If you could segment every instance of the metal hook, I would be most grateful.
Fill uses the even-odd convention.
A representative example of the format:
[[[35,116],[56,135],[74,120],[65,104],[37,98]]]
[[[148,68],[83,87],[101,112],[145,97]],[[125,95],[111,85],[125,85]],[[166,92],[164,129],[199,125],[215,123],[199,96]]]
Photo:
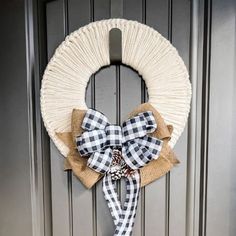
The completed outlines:
[[[110,59],[110,63],[113,64],[121,63],[122,61],[122,34],[121,30],[117,28],[114,28],[109,31],[109,47]]]
[[[109,44],[110,62],[112,64],[117,64],[122,62],[122,34],[121,30],[117,28],[114,28],[109,31]],[[114,18],[122,18],[123,16],[123,0],[111,0],[111,17]]]

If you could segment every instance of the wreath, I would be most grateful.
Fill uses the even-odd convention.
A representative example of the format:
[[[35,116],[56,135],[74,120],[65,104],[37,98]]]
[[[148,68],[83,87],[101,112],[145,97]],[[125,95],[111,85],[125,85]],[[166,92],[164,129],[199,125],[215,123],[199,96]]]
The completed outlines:
[[[102,178],[103,184],[103,192],[115,224],[115,235],[131,235],[138,201],[140,188],[152,182],[169,171],[173,166],[179,162],[172,149],[180,136],[186,124],[190,108],[191,90],[187,69],[177,51],[168,40],[155,30],[143,24],[133,21],[121,19],[110,19],[91,23],[70,34],[58,48],[47,66],[42,80],[41,97],[41,110],[44,123],[50,137],[65,158],[65,170],[72,169],[73,172],[87,188],[91,188],[96,182]],[[101,112],[87,107],[85,100],[86,88],[90,77],[102,67],[110,65],[109,48],[109,31],[113,28],[119,28],[122,33],[122,63],[135,69],[143,78],[147,87],[149,98],[148,102],[140,105],[132,111],[121,125],[115,125],[110,123],[108,118]],[[126,178],[126,199],[122,207],[116,190],[116,181],[121,178]]]

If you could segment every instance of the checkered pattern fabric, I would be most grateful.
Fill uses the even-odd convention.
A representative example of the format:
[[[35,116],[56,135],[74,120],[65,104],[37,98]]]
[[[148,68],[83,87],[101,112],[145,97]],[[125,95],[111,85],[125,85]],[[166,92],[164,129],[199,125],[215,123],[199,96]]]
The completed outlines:
[[[81,126],[84,130],[88,130],[101,129],[101,130],[105,129],[106,126],[109,125],[109,122],[107,118],[104,114],[93,109],[88,109],[83,120],[82,126]]]
[[[117,147],[121,147],[122,145],[122,131],[120,126],[114,125],[108,125],[105,129],[105,130],[107,137],[106,145],[109,146]]]
[[[124,144],[122,148],[123,157],[128,166],[132,169],[138,169],[144,166],[152,160],[157,159],[161,150],[162,146],[162,141],[158,139],[147,136],[144,136],[144,137],[129,141]]]
[[[140,175],[138,170],[133,175],[126,177],[126,196],[123,209],[121,206],[121,204],[118,198],[115,181],[112,180],[110,175],[106,175],[103,179],[103,189],[104,195],[111,213],[115,226],[116,226],[114,236],[123,236],[121,235],[130,236],[132,233],[132,229],[134,224],[136,213],[138,202],[140,190]]]
[[[106,175],[103,177],[103,188],[104,196],[108,204],[114,223],[116,227],[114,236],[131,235],[136,213],[140,188],[140,175],[138,169],[144,166],[149,162],[158,157],[162,147],[162,141],[147,135],[150,133],[154,132],[157,127],[153,114],[149,111],[141,113],[123,123],[122,127],[115,125],[111,125],[106,117],[101,113],[90,108],[86,113],[81,127],[86,131],[81,136],[76,137],[76,142],[79,153],[83,156],[89,156],[87,165],[96,171]],[[118,198],[116,187],[116,180],[114,180],[124,176],[126,180],[126,197],[123,208],[121,204]],[[125,162],[127,173],[122,169],[121,160],[115,160],[116,155],[112,155],[119,152],[123,162]],[[118,173],[114,172],[114,170],[121,171]]]
[[[108,207],[109,207],[115,226],[116,225],[119,223],[119,220],[122,216],[122,210],[120,201],[119,201],[116,187],[117,185],[115,180],[112,180],[112,178],[110,174],[106,174],[103,179],[103,184],[102,189],[103,187],[104,198],[106,199]]]
[[[132,169],[136,170],[142,167],[152,160],[158,158],[162,145],[162,141],[158,139],[148,136],[148,134],[153,132],[157,127],[154,116],[151,111],[140,113],[136,116],[124,122],[122,127],[115,125],[111,125],[105,115],[93,109],[88,109],[83,120],[82,127],[85,131],[82,135],[77,137],[76,140],[78,150],[81,156],[89,156],[88,162],[88,166],[96,171],[104,174],[108,171],[112,161],[112,150],[115,148],[122,148],[122,155],[127,165]]]
[[[155,121],[155,119],[151,111],[147,111],[147,112],[140,113],[136,116],[129,119],[122,124],[123,139],[123,143],[125,143],[125,142],[136,138],[140,138],[150,133],[154,132],[157,127],[157,125]]]
[[[86,113],[82,123],[82,128],[86,131],[80,136],[76,137],[76,142],[78,150],[81,156],[89,156],[87,164],[89,167],[100,173],[104,174],[108,171],[110,166],[112,162],[112,155],[113,149],[110,147],[121,147],[122,143],[122,132],[120,126],[112,125],[110,124],[104,114],[90,108]]]
[[[103,150],[100,152],[94,152],[88,159],[87,164],[88,166],[96,171],[101,173],[104,174],[110,169],[110,166],[112,162],[112,154],[113,150],[110,148],[108,148],[103,151]]]

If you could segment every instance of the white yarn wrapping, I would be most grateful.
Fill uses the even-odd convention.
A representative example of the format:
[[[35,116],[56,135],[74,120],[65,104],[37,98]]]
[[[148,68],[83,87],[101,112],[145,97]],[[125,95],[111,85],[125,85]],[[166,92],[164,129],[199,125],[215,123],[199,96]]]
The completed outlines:
[[[48,64],[43,77],[41,92],[41,110],[44,123],[49,135],[61,153],[66,157],[69,150],[67,146],[56,136],[56,132],[66,132],[71,131],[71,117],[72,109],[76,108],[81,109],[87,109],[85,98],[86,86],[92,74],[102,67],[110,64],[109,51],[109,30],[112,28],[120,28],[122,32],[122,63],[130,66],[136,70],[143,78],[147,86],[149,97],[149,101],[161,114],[167,124],[173,124],[174,130],[169,145],[173,147],[181,134],[185,126],[190,108],[191,90],[188,73],[183,61],[174,47],[159,33],[153,29],[143,24],[133,21],[121,19],[110,19],[91,23],[70,34],[58,48]]]

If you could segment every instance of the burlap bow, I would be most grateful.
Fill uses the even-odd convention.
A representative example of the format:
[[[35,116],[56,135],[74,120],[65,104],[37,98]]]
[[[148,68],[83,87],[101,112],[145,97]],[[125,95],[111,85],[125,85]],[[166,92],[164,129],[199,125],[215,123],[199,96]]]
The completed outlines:
[[[172,149],[169,147],[168,142],[170,138],[173,129],[171,125],[166,125],[163,119],[156,109],[149,103],[143,103],[134,110],[128,117],[131,118],[142,112],[148,111],[152,111],[152,112],[159,127],[149,136],[155,137],[163,141],[162,149],[159,158],[150,162],[146,165],[140,169],[141,181],[141,187],[146,185],[150,183],[159,178],[168,172],[175,164],[179,163]],[[80,136],[84,131],[82,127],[82,123],[84,118],[87,111],[85,110],[74,109],[72,113],[71,120],[71,132],[56,133],[64,144],[66,144],[68,148],[68,152],[67,157],[65,160],[65,170],[72,169],[74,173],[87,188],[91,188],[103,175],[95,171],[87,166],[87,159],[81,156],[77,149],[75,140],[77,136]]]

